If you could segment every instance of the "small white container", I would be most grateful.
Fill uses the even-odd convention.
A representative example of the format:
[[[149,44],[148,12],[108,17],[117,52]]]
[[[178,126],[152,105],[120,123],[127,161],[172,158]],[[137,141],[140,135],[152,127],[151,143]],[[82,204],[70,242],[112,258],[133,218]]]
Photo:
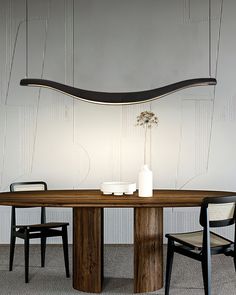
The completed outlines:
[[[129,195],[133,194],[136,190],[136,183],[126,182],[103,182],[101,185],[101,190],[103,193],[104,194],[108,195],[112,194],[117,195],[122,195],[124,194]]]
[[[139,187],[138,196],[141,197],[152,197],[153,195],[153,174],[151,170],[149,169],[147,165],[144,165],[139,173]]]

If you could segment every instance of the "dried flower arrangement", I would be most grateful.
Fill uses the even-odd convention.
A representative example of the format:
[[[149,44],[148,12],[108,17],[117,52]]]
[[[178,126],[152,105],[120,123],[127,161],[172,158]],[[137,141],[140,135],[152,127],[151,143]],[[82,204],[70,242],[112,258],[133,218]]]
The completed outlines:
[[[147,130],[152,128],[154,126],[158,126],[159,121],[158,118],[153,112],[149,111],[144,111],[140,113],[141,114],[137,116],[137,121],[136,126],[142,126],[145,130],[144,148],[144,164],[147,164],[146,152],[147,138]]]

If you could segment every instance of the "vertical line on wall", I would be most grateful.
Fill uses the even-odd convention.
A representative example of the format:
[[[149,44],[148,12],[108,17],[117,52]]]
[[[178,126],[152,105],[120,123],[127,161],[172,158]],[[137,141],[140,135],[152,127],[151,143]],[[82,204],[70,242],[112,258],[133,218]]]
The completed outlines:
[[[36,109],[35,122],[35,126],[33,144],[32,153],[31,168],[30,170],[32,174],[34,162],[35,156],[36,144],[38,129],[38,124],[39,108],[41,97],[41,93],[42,89],[40,86],[38,93],[37,104]],[[51,7],[50,2],[49,0],[48,5],[47,18],[45,24],[45,36],[43,53],[42,62],[42,69],[40,78],[42,79],[43,77],[44,70],[45,64],[45,60],[47,44],[48,32],[48,22],[50,17],[50,13]]]
[[[208,145],[206,160],[206,173],[208,172],[209,168],[209,163],[211,147],[212,138],[213,124],[215,108],[216,88],[216,86],[214,86],[212,104],[212,109],[210,121]],[[222,28],[223,10],[224,0],[221,0],[220,15],[219,26],[218,35],[216,61],[215,73],[215,77],[217,80],[218,68],[219,60],[220,48],[221,34]],[[176,189],[179,175],[180,163],[180,157],[181,149],[180,147],[178,154],[178,161],[176,177]],[[191,178],[180,187],[179,189],[181,189],[191,181],[195,178],[203,174],[199,173]],[[209,74],[211,71],[211,65],[210,61],[211,57],[210,53],[211,47],[211,43],[209,39]],[[210,13],[211,15],[210,6],[210,0],[209,1],[209,23],[210,21]],[[209,25],[209,34],[211,30],[210,24]],[[180,140],[181,140],[182,143],[182,137]],[[181,110],[183,107],[182,105]]]
[[[0,185],[2,185],[3,181],[3,176],[5,168],[6,149],[7,135],[7,127],[8,115],[7,104],[9,93],[11,77],[12,77],[13,63],[15,56],[17,40],[18,40],[19,32],[21,26],[23,22],[22,20],[18,25],[14,42],[13,51],[11,56],[10,69],[7,85],[6,96],[4,103],[5,109],[4,131],[3,145],[2,162],[2,167]],[[11,8],[10,9],[11,11]],[[11,36],[11,33],[10,34]],[[11,53],[11,50],[10,51]]]
[[[5,52],[5,77],[8,77],[9,75],[10,69],[11,68],[7,66],[11,64],[11,54],[12,56],[11,47],[11,35],[12,37],[11,28],[11,0],[8,2],[7,0],[8,6],[6,3],[5,12]],[[7,78],[5,78],[4,84],[5,88],[5,89],[3,97],[5,98],[6,94],[7,84]]]
[[[180,167],[180,159],[182,146],[183,136],[183,98],[181,101],[181,114],[180,118],[181,122],[180,123],[179,135],[180,141],[179,139],[178,153],[177,166],[175,180],[175,188],[176,190],[178,186],[178,182]]]
[[[41,98],[41,94],[42,88],[40,87],[38,91],[38,95],[37,102],[35,120],[35,126],[33,142],[32,155],[31,163],[31,167],[30,171],[32,174],[34,162],[35,156],[36,144],[38,129],[38,125],[39,107]],[[42,79],[43,77],[44,70],[45,64],[45,60],[47,44],[48,32],[48,26],[49,12],[50,8],[48,5],[48,18],[46,19],[45,26],[45,36],[43,53],[42,62],[42,69],[40,78]]]
[[[10,13],[10,5],[11,1],[8,2],[8,6],[6,1],[5,0],[6,4],[5,9],[5,14],[6,16],[4,20],[5,24],[5,75],[7,78],[8,74],[8,64],[9,54],[10,50],[8,50],[10,46],[9,45],[9,40],[8,36],[10,35],[9,29],[10,31],[10,26],[9,24],[11,20]],[[1,171],[0,186],[2,186],[3,174],[4,168],[3,166],[4,162],[4,158],[5,154],[4,150],[6,130],[6,117],[7,111],[6,106],[5,104],[4,111],[4,121],[3,119],[4,125],[3,130],[4,130],[3,134],[4,138],[3,137],[2,152],[2,161]],[[3,81],[5,82],[4,84],[5,88],[7,84],[7,81]],[[3,96],[7,91],[4,91],[4,94],[2,91]],[[3,102],[3,98],[2,101],[3,103],[5,100],[5,98]],[[2,13],[4,13],[3,10]]]
[[[22,170],[22,174],[20,171],[20,176],[22,176],[30,173],[32,152],[32,145],[30,145],[30,139],[32,131],[33,130],[34,132],[34,127],[31,123],[32,121],[35,117],[34,108],[30,106],[23,106],[20,108],[19,117],[19,126],[22,130],[19,134],[19,142],[20,140],[19,149],[19,161],[20,169]]]
[[[18,24],[16,34],[14,42],[12,55],[11,58],[10,67],[9,78],[8,78],[6,94],[5,103],[3,104],[7,105],[8,98],[9,94],[10,84],[11,78],[12,76],[13,64],[15,57],[16,49],[16,45],[18,40],[19,32],[20,28],[24,21],[22,21]]]
[[[3,100],[3,89],[5,85],[4,84],[4,77],[7,75],[3,72],[5,71],[5,67],[3,66],[4,62],[2,62],[6,60],[6,51],[4,47],[6,47],[6,43],[2,42],[3,40],[4,42],[4,37],[7,35],[3,35],[6,33],[6,18],[5,20],[6,12],[6,3],[4,3],[4,10],[3,8],[0,12],[0,25],[2,29],[2,32],[0,28],[0,35],[1,33],[0,40],[0,51],[2,52],[2,56],[0,60],[0,66],[1,70],[0,71],[0,105]],[[4,56],[3,54],[4,52]],[[2,58],[3,56],[3,60]]]
[[[78,146],[83,151],[86,156],[88,160],[88,168],[84,176],[81,180],[77,182],[77,187],[73,186],[74,189],[80,186],[87,178],[90,172],[91,168],[91,159],[89,153],[83,145],[78,142],[76,142],[76,136],[75,132],[76,128],[75,123],[75,110],[77,101],[75,98],[71,98],[73,99],[72,104],[72,126],[73,140],[73,144]],[[72,80],[73,88],[75,85],[75,0],[72,0],[71,4],[71,8],[72,22],[71,20],[72,28],[72,40],[71,38],[72,44],[72,70],[71,68],[72,76]]]
[[[190,23],[191,17],[191,2],[192,1],[188,0],[188,17]]]
[[[64,29],[65,37],[65,49],[64,47],[65,52],[64,56],[65,62],[65,78],[66,84],[71,84],[74,88],[74,79],[75,81],[74,74],[74,39],[73,35],[74,29],[74,0],[64,0],[64,9],[65,27],[64,25],[65,31]],[[75,130],[75,101],[73,97],[72,96],[71,112],[72,116],[71,133],[72,142],[74,145],[76,141]]]
[[[183,23],[190,23],[191,19],[191,5],[190,0],[182,0],[183,2],[182,6],[183,8]]]
[[[7,131],[6,133],[7,127],[7,110],[5,105],[5,113],[4,128],[4,132],[3,145],[2,160],[2,165],[1,176],[0,185],[2,186],[3,181],[3,177],[5,168],[5,164],[6,150],[6,138],[7,134],[6,136]]]
[[[9,64],[11,65],[12,55],[13,54],[12,49],[12,0],[10,0],[9,3],[9,28],[8,33],[9,31],[9,52],[8,56],[9,60]],[[9,70],[10,72],[10,69]]]
[[[195,125],[194,123],[195,129],[195,154],[194,159],[195,171],[193,176],[191,177],[178,188],[181,189],[194,179],[208,172],[207,164],[208,162],[208,155],[206,146],[208,142],[210,134],[210,130],[209,126],[210,124],[209,112],[208,108],[211,107],[212,100],[206,100],[192,99],[195,105],[194,110],[195,108]],[[180,166],[180,162],[181,148],[180,150],[178,160],[178,166],[177,164],[178,171],[176,179],[176,183],[178,183],[179,174]],[[184,107],[183,104],[181,108],[182,110],[181,115],[183,118],[183,111]],[[183,137],[181,134],[180,144],[182,145]],[[189,98],[185,101],[191,101]],[[183,124],[180,125],[183,126]],[[186,100],[181,100],[184,101]],[[177,184],[176,187],[177,189]]]
[[[218,72],[219,57],[220,51],[221,33],[222,27],[223,9],[224,4],[224,0],[221,0],[220,17],[219,23],[218,38],[217,47],[216,62],[215,73],[215,77],[217,80]],[[210,153],[211,149],[212,137],[213,124],[215,108],[216,89],[216,85],[214,86],[213,95],[213,101],[211,117],[209,142],[208,148],[207,163],[207,170],[208,172],[209,164]]]

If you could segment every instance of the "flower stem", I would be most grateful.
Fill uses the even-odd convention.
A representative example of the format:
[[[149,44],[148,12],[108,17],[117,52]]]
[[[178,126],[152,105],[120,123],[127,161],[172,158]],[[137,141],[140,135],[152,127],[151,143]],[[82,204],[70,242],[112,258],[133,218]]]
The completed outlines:
[[[148,164],[145,162],[147,161],[146,156],[147,142],[147,125],[145,125],[145,132],[144,147],[144,164]]]

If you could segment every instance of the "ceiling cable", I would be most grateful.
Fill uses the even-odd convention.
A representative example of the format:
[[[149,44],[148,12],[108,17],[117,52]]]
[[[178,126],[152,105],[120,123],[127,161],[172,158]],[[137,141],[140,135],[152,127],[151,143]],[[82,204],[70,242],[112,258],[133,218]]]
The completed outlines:
[[[211,32],[212,34],[211,29],[211,0],[209,0],[209,17],[208,15],[209,19],[208,22],[209,28],[208,28],[209,30],[208,35],[209,33],[208,39],[209,37],[209,77],[212,77],[211,64]]]
[[[72,15],[72,20],[73,18],[72,23],[72,73],[73,85],[74,87],[75,77],[75,64],[74,66],[75,62],[75,38],[74,34],[75,26],[75,0],[73,0],[73,5],[72,10],[73,8]]]
[[[25,55],[26,61],[26,78],[28,78],[28,0],[26,0],[25,2],[25,6],[26,22],[25,35],[26,41],[26,45],[25,43],[26,49],[26,57]]]
[[[185,80],[157,88],[148,90],[132,92],[104,92],[94,91],[76,88],[74,86],[74,78],[75,74],[74,63],[74,27],[75,19],[74,21],[75,5],[74,0],[72,1],[73,8],[72,41],[72,47],[73,61],[72,70],[73,87],[69,85],[62,84],[55,81],[42,79],[28,78],[28,0],[26,0],[26,79],[22,79],[19,85],[26,86],[43,87],[50,88],[83,101],[94,103],[102,104],[117,105],[121,105],[141,103],[149,102],[160,98],[180,90],[190,87],[199,86],[216,85],[217,83],[216,79],[211,78],[211,37],[210,39],[211,27],[210,17],[211,11],[211,4],[210,0],[209,1],[209,70],[210,78],[198,78]]]

